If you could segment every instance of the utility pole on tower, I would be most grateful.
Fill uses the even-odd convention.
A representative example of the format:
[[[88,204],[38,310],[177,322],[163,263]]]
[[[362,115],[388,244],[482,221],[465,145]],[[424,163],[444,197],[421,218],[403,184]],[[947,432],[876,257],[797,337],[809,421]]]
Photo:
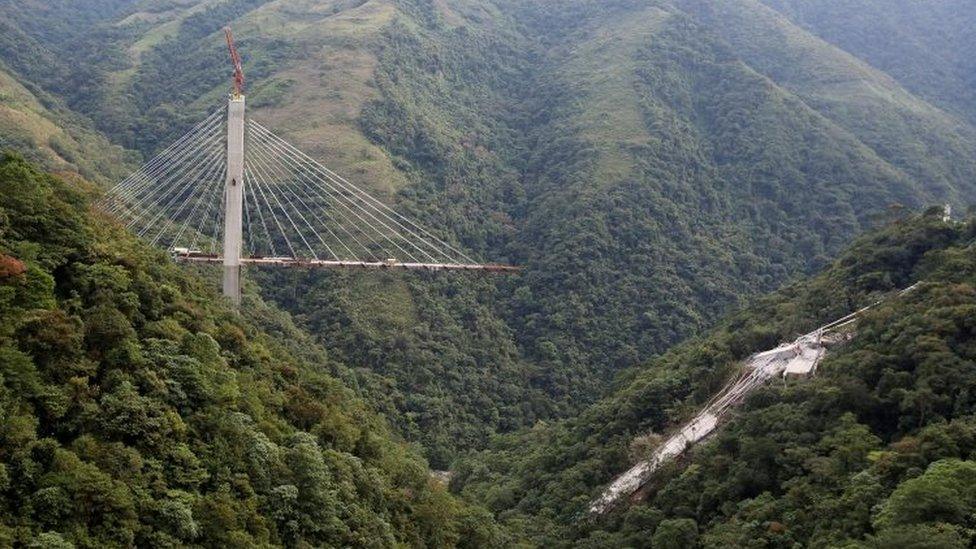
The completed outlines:
[[[234,70],[234,86],[228,102],[227,131],[227,168],[225,184],[224,238],[223,245],[223,292],[235,305],[239,305],[241,300],[241,253],[243,236],[244,158],[244,136],[245,112],[244,79],[240,55],[237,51],[230,28],[226,27],[224,31]]]

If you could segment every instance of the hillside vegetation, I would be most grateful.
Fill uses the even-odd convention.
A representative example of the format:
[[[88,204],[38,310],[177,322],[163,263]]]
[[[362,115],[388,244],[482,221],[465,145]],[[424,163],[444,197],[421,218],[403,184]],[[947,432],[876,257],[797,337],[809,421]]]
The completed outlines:
[[[526,267],[523,276],[502,282],[504,305],[497,309],[513,333],[521,354],[531,362],[532,382],[557,402],[557,413],[574,410],[605,392],[614,374],[710,325],[727,307],[756,292],[774,288],[793,275],[817,269],[892,204],[915,206],[934,201],[972,201],[972,127],[908,94],[887,77],[814,36],[772,17],[762,4],[730,3],[724,8],[754,22],[756,35],[772,37],[767,47],[755,52],[720,34],[719,17],[694,3],[574,2],[409,4],[402,23],[388,29],[390,46],[381,50],[379,84],[384,100],[365,111],[366,128],[411,171],[413,184],[400,203],[432,214],[436,226],[455,227],[462,242],[481,250],[504,249],[504,257]],[[792,78],[773,79],[770,66],[808,58]],[[797,43],[773,40],[785,27]],[[828,81],[845,83],[825,94]],[[819,75],[820,63],[831,67],[830,74]]]
[[[962,0],[0,0],[0,150],[0,194],[0,546],[80,547],[199,546],[877,547],[970,547],[976,535],[976,221],[944,223],[941,204],[963,211],[976,201],[975,10]],[[244,56],[250,116],[451,243],[487,261],[522,265],[518,276],[248,269],[243,313],[217,298],[214,271],[178,267],[90,206],[90,199],[223,103],[229,86],[223,26],[232,25]],[[680,462],[661,469],[641,494],[604,517],[585,516],[587,503],[736,374],[742,359],[919,282],[914,291],[886,301],[859,320],[854,339],[832,350],[814,380],[771,384],[748,399],[728,424]],[[433,479],[429,468],[453,472],[449,489]]]
[[[762,0],[797,24],[885,72],[913,93],[936,105],[976,122],[976,60],[967,52],[976,39],[976,5],[965,0],[942,0],[935,2],[917,2],[910,0]]]
[[[127,174],[126,169],[133,166],[137,156],[112,143],[94,129],[90,121],[79,115],[70,112],[43,91],[28,88],[11,75],[0,68],[0,150],[14,150],[50,170],[66,174],[80,175],[90,180],[106,182],[115,181]]]
[[[972,541],[976,460],[976,252],[976,221],[947,225],[935,211],[894,224],[859,239],[818,277],[790,285],[724,320],[716,330],[683,344],[638,369],[621,389],[572,419],[537,426],[523,434],[498,438],[489,449],[464,458],[451,485],[457,492],[494,510],[503,524],[539,546],[720,547],[968,547]],[[623,505],[609,516],[586,519],[585,506],[607,482],[652,448],[656,438],[695,412],[736,369],[736,362],[919,281],[916,290],[882,303],[858,320],[853,340],[831,350],[812,381],[776,382],[750,397],[732,420],[681,463],[666,467],[653,478],[644,502]]]
[[[967,37],[962,26],[946,44],[918,39],[910,49],[918,55],[882,64],[865,50],[815,25],[817,3],[744,0],[588,0],[527,2],[522,0],[225,0],[22,3],[4,0],[0,57],[14,75],[88,117],[114,142],[147,154],[157,150],[222,101],[227,89],[227,60],[220,27],[232,24],[245,57],[251,114],[292,142],[479,258],[522,264],[523,274],[509,278],[390,276],[251,272],[266,298],[284,307],[339,360],[357,366],[355,381],[372,406],[387,415],[397,432],[421,444],[435,468],[448,468],[459,450],[482,447],[492,435],[575,413],[614,390],[618,375],[715,324],[730,308],[827,264],[853,237],[886,216],[891,205],[913,208],[948,202],[963,208],[976,198],[976,129],[960,109],[967,98],[947,88],[944,96],[933,96],[904,78],[920,55],[944,55]],[[932,27],[905,23],[900,31],[922,35]],[[938,0],[940,17],[947,19],[955,0]],[[965,73],[965,58],[946,64]],[[864,13],[876,13],[884,3],[870,2]]]
[[[492,544],[496,532],[486,512],[460,503],[429,477],[425,461],[391,436],[384,421],[338,379],[348,373],[277,312],[248,295],[252,318],[244,318],[214,295],[211,281],[188,274],[99,214],[90,213],[86,193],[8,154],[0,163],[0,545],[42,547],[202,546],[207,547],[278,546],[484,546]]]

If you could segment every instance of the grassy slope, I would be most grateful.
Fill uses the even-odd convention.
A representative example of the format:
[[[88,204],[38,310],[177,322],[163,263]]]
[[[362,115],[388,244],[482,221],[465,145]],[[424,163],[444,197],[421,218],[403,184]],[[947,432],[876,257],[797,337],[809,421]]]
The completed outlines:
[[[371,47],[380,32],[395,16],[395,9],[390,1],[325,3],[293,2],[284,7],[272,5],[254,11],[238,23],[238,32],[245,36],[253,34],[287,37],[289,47],[304,52],[295,59],[286,60],[270,75],[259,82],[252,91],[256,101],[254,117],[306,152],[313,155],[357,183],[387,198],[404,183],[403,175],[393,168],[388,156],[365,138],[359,128],[359,117],[363,105],[377,96],[371,80],[377,63]]]
[[[944,0],[922,3],[904,0],[888,1],[862,1],[840,0],[819,1],[801,0],[763,0],[766,4],[778,10],[796,24],[849,52],[890,75],[913,93],[949,111],[976,122],[976,63],[968,51],[976,37],[976,7],[964,0]]]
[[[795,95],[840,128],[849,132],[881,159],[918,182],[922,182],[931,200],[966,202],[968,182],[976,179],[976,162],[971,152],[976,145],[976,127],[910,94],[892,77],[869,66],[855,57],[792,25],[788,19],[752,0],[726,0],[718,2],[691,1],[680,3],[710,30],[719,35],[746,63]]]
[[[101,129],[114,138],[147,152],[165,143],[167,135],[178,135],[179,128],[162,129],[160,122],[187,124],[193,117],[219,105],[227,87],[227,56],[220,28],[226,23],[236,30],[253,94],[251,111],[255,118],[276,129],[281,135],[339,169],[354,181],[387,193],[397,188],[403,179],[357,129],[358,113],[363,103],[374,97],[369,84],[375,62],[369,46],[395,13],[391,3],[383,0],[310,2],[306,1],[274,2],[244,0],[229,2],[209,0],[186,2],[146,1],[109,13],[101,20],[79,22],[97,30],[121,57],[110,63],[98,56],[86,60],[99,75],[89,95],[111,99],[112,104],[81,101],[79,92],[61,92],[76,99],[75,105],[97,120]],[[69,45],[41,36],[38,47],[57,59]],[[193,52],[194,60],[190,65],[167,67],[172,55],[185,56]],[[57,26],[59,14],[44,12],[51,26]],[[146,120],[145,109],[151,110],[156,120]],[[275,55],[285,50],[290,56]]]
[[[68,112],[50,99],[44,104],[35,94],[7,72],[0,70],[0,149],[12,149],[26,155],[34,161],[53,171],[79,174],[89,179],[107,182],[116,180],[123,176],[127,166],[132,166],[136,158],[98,133],[78,115]]]

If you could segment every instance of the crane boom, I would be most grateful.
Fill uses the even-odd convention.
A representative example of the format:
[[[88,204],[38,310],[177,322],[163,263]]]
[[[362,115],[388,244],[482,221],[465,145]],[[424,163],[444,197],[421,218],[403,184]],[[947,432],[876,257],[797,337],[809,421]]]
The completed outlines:
[[[242,96],[244,92],[244,76],[242,66],[241,58],[236,48],[230,27],[225,27],[224,30],[226,40],[230,54],[232,63],[234,70],[234,83],[233,94],[235,98]]]

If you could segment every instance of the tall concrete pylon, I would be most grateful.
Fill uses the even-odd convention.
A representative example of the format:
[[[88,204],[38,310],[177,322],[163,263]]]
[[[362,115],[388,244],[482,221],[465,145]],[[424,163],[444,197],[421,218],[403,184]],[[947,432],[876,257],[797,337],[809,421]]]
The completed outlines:
[[[227,174],[225,182],[225,197],[223,259],[223,292],[235,305],[239,305],[241,300],[241,253],[243,236],[244,152],[245,99],[243,95],[233,94],[228,101],[227,134]]]

